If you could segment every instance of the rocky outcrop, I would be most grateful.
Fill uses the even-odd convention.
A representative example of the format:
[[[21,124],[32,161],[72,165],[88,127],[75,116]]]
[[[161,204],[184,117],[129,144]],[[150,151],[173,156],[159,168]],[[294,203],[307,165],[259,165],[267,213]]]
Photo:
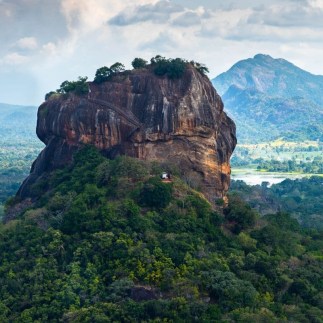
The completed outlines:
[[[124,72],[101,84],[90,83],[89,95],[79,96],[70,94],[51,99],[42,104],[38,111],[37,136],[47,145],[33,164],[30,176],[25,181],[19,190],[18,195],[23,198],[32,196],[31,185],[40,177],[54,169],[61,167],[71,162],[73,153],[85,144],[94,145],[110,159],[118,155],[126,155],[142,159],[177,164],[186,178],[199,182],[202,191],[210,201],[224,196],[229,187],[230,175],[230,157],[236,144],[235,126],[232,120],[224,113],[221,99],[206,76],[202,75],[190,65],[181,79],[170,80],[166,77],[156,77],[149,68]]]

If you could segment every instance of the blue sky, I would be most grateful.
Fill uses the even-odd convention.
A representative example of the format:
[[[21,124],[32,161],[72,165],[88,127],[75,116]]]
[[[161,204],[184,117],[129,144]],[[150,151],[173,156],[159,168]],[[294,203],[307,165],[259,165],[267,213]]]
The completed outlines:
[[[42,103],[45,93],[58,88],[62,81],[75,79],[79,76],[87,76],[92,79],[97,68],[119,61],[129,67],[134,56],[149,59],[159,53],[167,57],[181,57],[205,63],[210,68],[210,79],[228,69],[237,61],[262,53],[287,59],[302,68],[316,74],[323,74],[323,0],[259,0],[255,1],[245,0],[220,1],[215,0],[47,0],[0,0],[0,102],[27,105],[38,105]]]

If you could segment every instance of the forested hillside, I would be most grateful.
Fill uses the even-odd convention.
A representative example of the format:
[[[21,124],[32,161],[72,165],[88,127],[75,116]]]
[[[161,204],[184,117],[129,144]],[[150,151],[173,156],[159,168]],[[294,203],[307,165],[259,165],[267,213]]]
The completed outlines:
[[[323,229],[323,177],[313,176],[312,177],[293,180],[287,179],[280,183],[273,185],[270,188],[266,182],[261,185],[250,186],[241,181],[232,181],[230,190],[231,194],[237,193],[241,198],[262,214],[267,214],[283,210],[283,211],[287,212],[297,219],[302,226]]]
[[[87,147],[75,156],[73,164],[64,169],[56,171],[33,187],[34,191],[45,192],[35,204],[19,214],[17,200],[11,200],[8,204],[7,223],[0,226],[0,322],[7,322],[146,322],[150,321],[157,322],[322,322],[322,257],[320,253],[323,246],[322,234],[318,231],[302,229],[297,222],[284,213],[273,214],[262,218],[247,205],[237,198],[232,198],[223,216],[215,212],[201,194],[189,187],[176,176],[176,169],[172,169],[173,179],[171,183],[161,182],[160,173],[167,167],[124,157],[112,161],[104,158],[93,148]]]
[[[271,141],[281,137],[287,140],[297,141],[310,140],[322,140],[323,126],[323,100],[321,95],[323,88],[323,76],[315,75],[303,70],[283,59],[275,59],[267,55],[258,54],[252,58],[240,61],[235,64],[226,72],[221,74],[211,81],[221,96],[227,110],[237,125],[237,132],[238,142],[254,144],[258,142]]]

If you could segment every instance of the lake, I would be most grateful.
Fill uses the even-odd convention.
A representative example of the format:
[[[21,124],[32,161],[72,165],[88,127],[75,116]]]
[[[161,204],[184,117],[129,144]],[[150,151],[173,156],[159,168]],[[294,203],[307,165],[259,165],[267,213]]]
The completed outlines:
[[[269,186],[275,184],[279,183],[288,178],[288,179],[292,179],[294,180],[300,178],[306,177],[310,177],[312,175],[310,174],[300,174],[284,173],[262,172],[257,172],[256,170],[248,169],[232,169],[231,178],[233,180],[241,180],[245,182],[246,184],[251,185],[259,185],[263,182],[269,182]]]

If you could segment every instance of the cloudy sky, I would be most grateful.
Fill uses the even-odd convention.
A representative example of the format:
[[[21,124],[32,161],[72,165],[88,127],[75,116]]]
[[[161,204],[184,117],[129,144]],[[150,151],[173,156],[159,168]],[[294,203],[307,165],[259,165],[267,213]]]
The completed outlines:
[[[228,69],[239,60],[251,57],[258,53],[268,54],[276,58],[284,58],[315,74],[323,74],[323,0],[231,0],[226,1],[214,0],[0,0],[0,102],[27,105],[39,105],[43,100],[45,93],[58,88],[64,79],[73,80],[80,76],[87,76],[92,80],[97,68],[119,61],[129,67],[133,57],[142,57],[148,60],[158,54],[168,57],[180,57],[205,63],[210,68],[210,79]]]

